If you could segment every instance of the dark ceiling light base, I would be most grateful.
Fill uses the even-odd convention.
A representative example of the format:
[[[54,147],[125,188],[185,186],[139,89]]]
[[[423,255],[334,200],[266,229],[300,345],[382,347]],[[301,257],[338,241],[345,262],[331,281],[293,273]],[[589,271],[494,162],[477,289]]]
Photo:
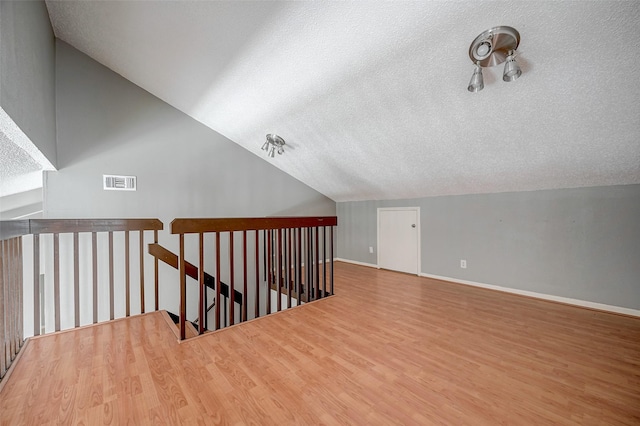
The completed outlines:
[[[263,144],[262,149],[268,152],[268,156],[274,158],[276,150],[279,155],[284,154],[284,145],[286,144],[283,138],[275,134],[266,134],[266,142]]]
[[[477,92],[483,89],[482,67],[492,67],[506,62],[503,77],[503,81],[508,82],[516,80],[522,73],[515,59],[515,51],[519,45],[520,41],[520,33],[515,29],[508,26],[498,26],[483,32],[476,37],[471,44],[469,50],[469,57],[476,66],[468,90],[472,92]]]

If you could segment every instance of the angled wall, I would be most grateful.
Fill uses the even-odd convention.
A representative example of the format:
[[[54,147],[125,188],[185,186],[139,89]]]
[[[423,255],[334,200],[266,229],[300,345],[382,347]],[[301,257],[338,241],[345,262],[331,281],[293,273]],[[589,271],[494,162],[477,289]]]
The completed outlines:
[[[615,186],[506,193],[435,197],[405,200],[350,202],[338,203],[338,232],[337,251],[340,258],[371,264],[377,264],[377,251],[370,255],[368,248],[377,246],[377,207],[421,207],[421,262],[423,274],[590,302],[640,310],[640,219],[640,185]],[[460,259],[467,260],[467,269],[460,269]]]
[[[56,50],[56,65],[58,152],[59,171],[47,173],[45,184],[45,217],[158,217],[166,223],[176,217],[209,217],[295,215],[335,215],[335,202],[279,170],[267,161],[258,157],[152,95],[58,39]],[[102,174],[136,175],[139,189],[135,192],[103,191]]]
[[[54,36],[46,6],[43,1],[3,1],[0,5],[0,106],[11,118],[50,162],[56,167],[55,88],[55,45]]]

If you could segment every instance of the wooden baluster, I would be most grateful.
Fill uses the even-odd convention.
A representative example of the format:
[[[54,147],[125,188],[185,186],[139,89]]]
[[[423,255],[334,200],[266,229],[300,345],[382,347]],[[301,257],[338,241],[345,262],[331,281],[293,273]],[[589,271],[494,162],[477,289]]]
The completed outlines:
[[[267,231],[263,229],[262,236],[263,236],[262,240],[263,244],[262,243],[263,249],[263,274],[264,280],[267,280],[267,264],[268,266],[267,258],[268,254],[267,241]]]
[[[186,336],[186,327],[185,323],[186,315],[186,264],[184,254],[184,234],[179,234],[179,263],[180,285],[180,292],[179,301],[180,305],[179,310],[179,320],[180,336],[180,340],[184,340]]]
[[[260,285],[259,270],[260,272],[259,263],[259,230],[256,229],[255,234],[255,303],[254,301],[255,309],[255,318],[259,318],[260,314],[259,313],[260,289]],[[246,302],[246,295],[245,297],[245,304]]]
[[[60,331],[60,282],[59,247],[59,234],[54,232],[53,237],[53,241],[54,270],[54,302],[55,324],[55,331]]]
[[[23,311],[24,307],[23,300],[23,254],[22,237],[18,237],[16,240],[17,244],[17,260],[18,264],[17,271],[17,282],[18,286],[17,303],[18,312],[17,319],[17,333],[18,351],[23,346],[24,340],[24,334]]]
[[[13,312],[12,307],[11,287],[12,283],[11,279],[12,263],[9,239],[2,242],[3,261],[4,265],[3,270],[3,279],[4,283],[3,294],[3,316],[4,322],[3,329],[2,349],[2,354],[1,356],[4,362],[3,376],[9,368],[11,364],[11,317],[10,313]]]
[[[34,292],[33,296],[34,314],[34,336],[40,335],[41,325],[40,308],[40,238],[39,234],[33,234],[33,266],[34,280],[33,284]],[[0,287],[0,292],[2,291]]]
[[[333,295],[334,293],[334,257],[333,244],[334,239],[333,232],[333,226],[331,226],[330,229],[330,294]]]
[[[272,273],[272,241],[271,230],[267,230],[267,278],[266,309],[266,313],[268,316],[271,312],[271,295]]]
[[[74,274],[74,311],[75,327],[80,327],[80,297],[79,268],[79,235],[76,231],[73,234],[73,252]]]
[[[276,286],[277,308],[277,312],[281,311],[282,297],[281,298],[282,280],[282,229],[278,229],[277,236],[277,263]]]
[[[128,317],[130,316],[130,251],[129,253],[130,247],[129,231],[127,230],[125,233],[125,240],[124,244],[125,252],[124,256],[125,258],[125,316]]]
[[[247,231],[243,229],[243,291],[243,302],[241,308],[241,322],[247,321],[247,300],[248,288],[247,265]]]
[[[215,301],[216,311],[216,321],[215,328],[216,330],[220,329],[220,308],[221,302],[220,298],[221,290],[221,282],[220,275],[221,271],[220,264],[220,232],[215,232],[215,258],[216,268],[215,285],[216,297]]]
[[[159,263],[158,258],[154,255],[154,302],[155,310],[158,311],[159,309],[159,284],[158,269]],[[158,244],[158,230],[154,230],[154,244]]]
[[[285,279],[287,291],[287,308],[291,308],[292,304],[291,274],[291,242],[292,234],[291,236],[292,229],[285,229],[285,241],[286,245],[285,250]]]
[[[311,245],[312,247],[311,240],[311,228],[306,228],[306,251],[305,270],[305,274],[306,278],[305,278],[307,290],[307,300],[308,302],[312,300],[311,298],[313,293],[312,291],[311,272]]]
[[[7,364],[8,366],[15,357],[16,350],[15,339],[16,306],[16,286],[15,271],[17,266],[15,260],[15,237],[9,240],[6,240],[8,259],[9,262],[7,270],[8,282],[8,303],[4,303],[8,310],[4,313],[7,318],[6,331],[7,329],[7,346],[9,351],[7,359]]]
[[[322,250],[323,254],[322,259],[322,287],[321,291],[323,298],[326,294],[326,259],[327,261],[326,252],[326,226],[322,226]]]
[[[22,298],[22,256],[21,245],[22,237],[17,237],[13,239],[14,245],[13,252],[14,260],[13,275],[15,284],[14,285],[14,309],[13,313],[14,317],[14,333],[13,337],[14,341],[14,351],[13,355],[14,359],[19,350],[22,345],[21,337],[22,333],[22,313],[23,309]]]
[[[5,242],[0,240],[0,309],[2,310],[2,314],[0,314],[0,379],[3,378],[7,369],[5,354],[5,317],[4,313],[7,309],[7,301],[5,297],[5,289],[8,284],[7,284],[5,276],[5,270],[9,267],[5,252]]]
[[[204,313],[204,317],[199,320],[203,323],[204,331],[208,330],[208,319],[210,310],[208,300],[208,292],[206,284],[206,278],[204,281],[204,309],[205,309]],[[202,258],[203,264],[201,270],[204,278],[205,271],[204,270],[204,246],[205,248],[204,239],[204,234],[203,232],[202,250],[203,256],[203,260]]]
[[[144,273],[144,230],[140,228],[139,233],[139,259],[140,281],[140,312],[145,314],[145,296]]]
[[[320,284],[319,273],[320,263],[319,242],[319,238],[320,234],[319,231],[319,227],[316,226],[314,231],[315,239],[315,264],[314,262],[315,276],[314,274],[315,279],[314,281],[316,292],[316,300],[323,296],[320,290]]]
[[[229,295],[228,299],[229,307],[229,324],[234,326],[235,320],[235,294],[234,271],[234,233],[232,230],[229,234],[229,274],[230,272]]]
[[[301,265],[302,261],[302,231],[301,227],[296,229],[297,243],[296,251],[295,268],[296,292],[298,296],[298,303],[301,304],[303,295],[302,280],[302,269]]]
[[[6,240],[8,251],[8,258],[9,262],[7,271],[8,273],[8,304],[5,305],[9,308],[5,313],[9,323],[6,325],[7,333],[7,344],[9,349],[8,360],[9,365],[15,357],[16,350],[15,339],[16,306],[16,286],[15,271],[17,266],[15,260],[15,238],[11,238],[10,240]]]
[[[199,315],[198,313],[199,322],[198,320],[199,332],[200,334],[204,333],[205,329],[206,304],[206,293],[204,263],[204,234],[199,232],[199,301]]]
[[[97,244],[97,233],[92,231],[92,247],[91,251],[92,259],[92,283],[93,285],[92,289],[93,307],[93,322],[94,324],[98,322],[98,277]]]
[[[114,303],[114,263],[113,240],[113,231],[109,231],[108,235],[108,239],[109,263],[109,269],[108,273],[109,277],[109,292],[110,314],[110,320],[114,319],[115,304]]]

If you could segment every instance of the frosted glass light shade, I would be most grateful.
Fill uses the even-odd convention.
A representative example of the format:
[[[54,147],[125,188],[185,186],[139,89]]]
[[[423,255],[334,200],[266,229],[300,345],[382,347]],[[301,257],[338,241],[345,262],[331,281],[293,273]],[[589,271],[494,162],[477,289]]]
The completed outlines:
[[[517,63],[513,54],[508,56],[506,61],[504,70],[503,75],[503,81],[510,82],[515,80],[520,77],[522,73],[521,69]]]
[[[478,92],[484,88],[482,69],[479,65],[476,65],[471,79],[468,88],[469,92]]]

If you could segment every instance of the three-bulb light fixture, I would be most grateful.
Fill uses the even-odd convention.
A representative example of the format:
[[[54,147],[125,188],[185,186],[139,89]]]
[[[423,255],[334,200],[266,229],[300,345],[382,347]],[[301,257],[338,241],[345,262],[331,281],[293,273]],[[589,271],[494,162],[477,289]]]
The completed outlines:
[[[266,140],[261,149],[267,151],[267,155],[273,158],[276,152],[280,155],[284,153],[284,149],[285,141],[279,136],[275,134],[266,134]]]
[[[520,36],[517,30],[508,26],[498,26],[485,31],[478,35],[471,44],[469,50],[469,55],[472,61],[475,65],[475,69],[468,87],[469,92],[478,92],[484,88],[484,84],[482,71],[482,67],[492,67],[500,64],[505,63],[503,74],[503,81],[508,82],[516,80],[522,73],[520,68],[515,59],[515,53],[520,41]]]

